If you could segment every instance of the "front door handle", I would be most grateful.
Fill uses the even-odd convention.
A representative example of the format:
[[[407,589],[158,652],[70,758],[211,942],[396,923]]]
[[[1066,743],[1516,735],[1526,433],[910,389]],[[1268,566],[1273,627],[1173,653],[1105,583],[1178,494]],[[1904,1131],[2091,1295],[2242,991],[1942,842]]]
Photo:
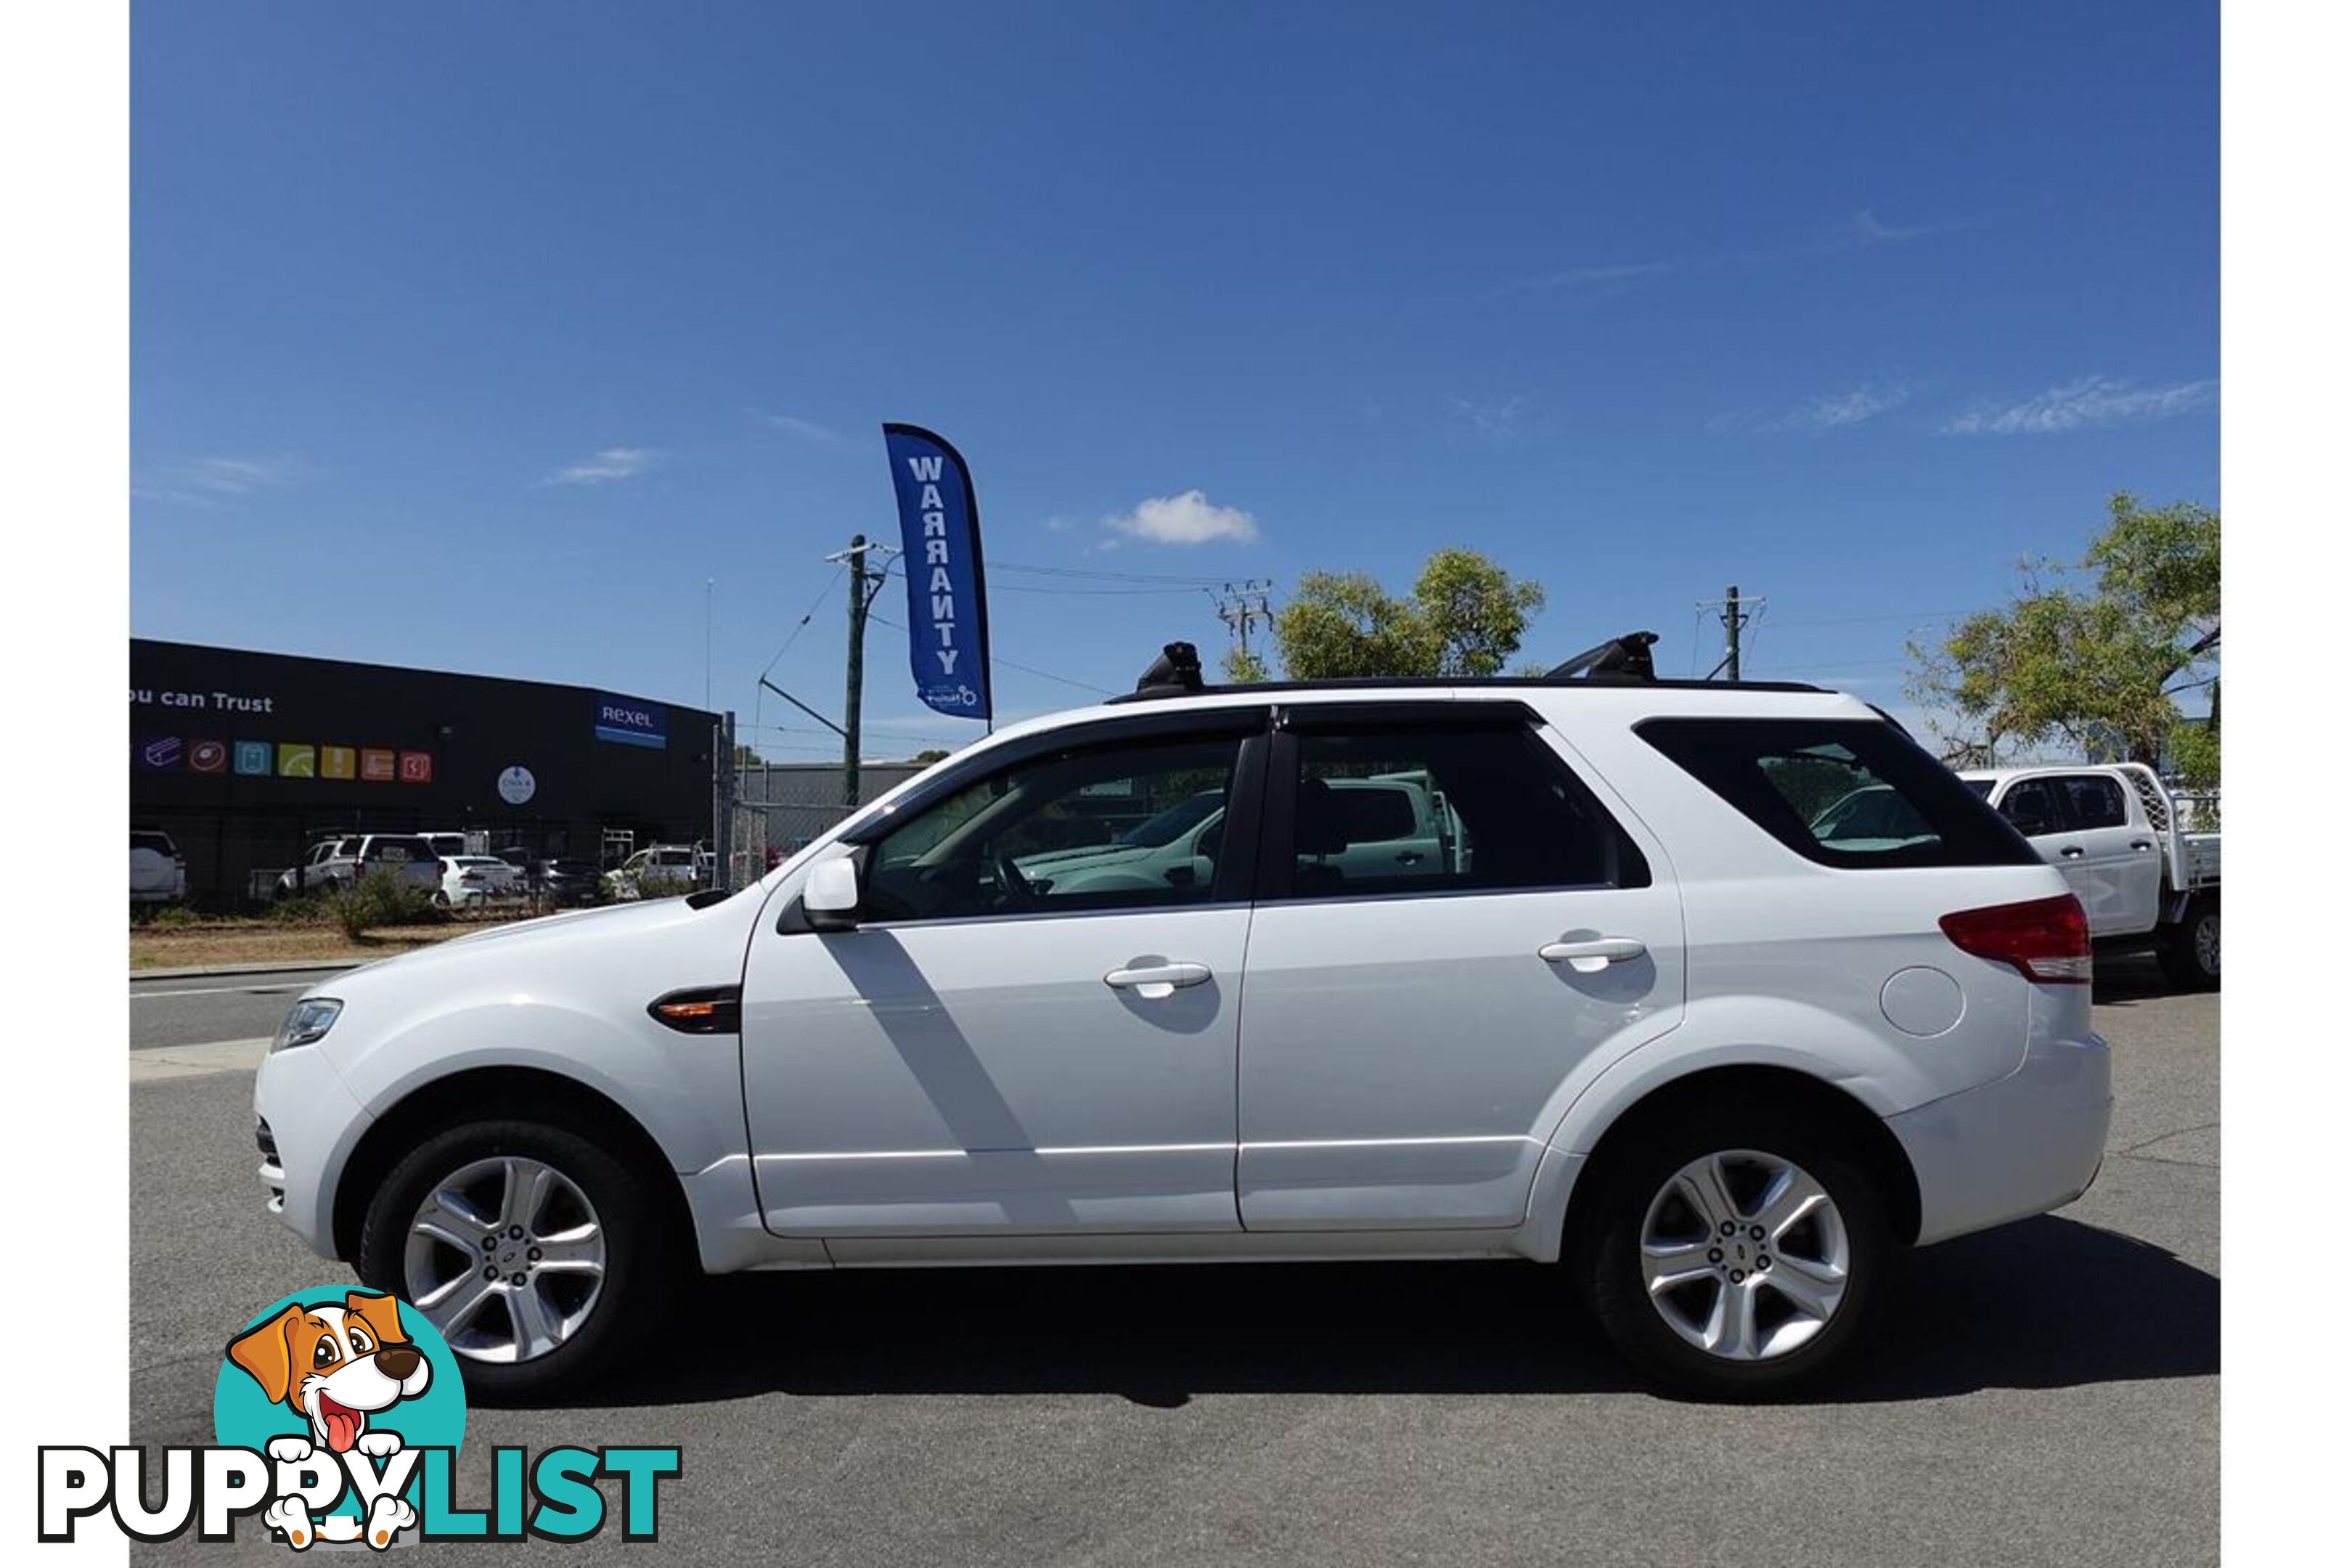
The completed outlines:
[[[1646,953],[1645,944],[1638,939],[1621,937],[1601,937],[1582,940],[1553,942],[1538,948],[1538,956],[1549,963],[1566,963],[1578,973],[1599,973],[1612,964],[1641,957]]]
[[[2129,847],[2136,851],[2146,851],[2154,847],[2149,840],[2132,840]]]
[[[1158,999],[1169,996],[1178,988],[1198,985],[1212,979],[1212,972],[1206,965],[1187,962],[1172,962],[1115,969],[1103,975],[1105,984],[1116,989],[1130,990],[1142,998]]]

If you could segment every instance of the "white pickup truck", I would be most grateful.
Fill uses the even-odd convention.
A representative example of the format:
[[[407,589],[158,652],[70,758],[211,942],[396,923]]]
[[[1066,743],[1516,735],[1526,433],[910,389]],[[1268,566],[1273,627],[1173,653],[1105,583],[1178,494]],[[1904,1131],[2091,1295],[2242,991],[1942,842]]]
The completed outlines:
[[[2141,764],[2038,766],[1962,773],[1963,780],[1983,795],[2065,876],[2085,909],[2096,951],[2153,950],[2170,983],[2184,989],[2211,989],[2220,984],[2221,848],[2219,832],[2189,832],[2184,811],[2152,769]]]

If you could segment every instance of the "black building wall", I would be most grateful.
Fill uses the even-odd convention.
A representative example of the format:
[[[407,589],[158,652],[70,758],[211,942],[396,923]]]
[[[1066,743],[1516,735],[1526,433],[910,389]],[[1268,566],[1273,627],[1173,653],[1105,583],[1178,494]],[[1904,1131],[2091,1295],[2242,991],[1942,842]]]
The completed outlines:
[[[170,832],[187,863],[191,900],[217,907],[243,900],[252,869],[291,866],[316,838],[336,831],[484,830],[491,843],[596,859],[607,828],[633,833],[636,844],[701,841],[710,835],[714,714],[583,688],[136,639],[131,641],[131,797],[133,826]]]

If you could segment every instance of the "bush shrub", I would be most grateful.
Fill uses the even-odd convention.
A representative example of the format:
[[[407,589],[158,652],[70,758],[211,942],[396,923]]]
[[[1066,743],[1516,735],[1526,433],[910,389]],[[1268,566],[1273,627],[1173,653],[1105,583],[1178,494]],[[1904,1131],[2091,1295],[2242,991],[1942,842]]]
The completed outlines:
[[[355,940],[370,928],[436,924],[448,917],[434,901],[430,891],[384,870],[377,870],[365,874],[353,886],[331,892],[325,900],[330,914],[347,937]]]

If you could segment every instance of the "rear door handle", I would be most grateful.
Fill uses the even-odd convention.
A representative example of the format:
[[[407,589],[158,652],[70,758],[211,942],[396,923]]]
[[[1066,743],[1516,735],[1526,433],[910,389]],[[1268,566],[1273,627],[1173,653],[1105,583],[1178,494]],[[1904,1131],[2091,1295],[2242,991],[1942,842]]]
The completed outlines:
[[[1207,965],[1187,962],[1171,962],[1116,969],[1103,975],[1105,984],[1116,989],[1131,990],[1141,998],[1159,999],[1171,994],[1175,989],[1201,984],[1213,977]]]
[[[1549,942],[1538,948],[1537,956],[1549,963],[1566,963],[1573,971],[1582,973],[1601,973],[1613,963],[1629,961],[1645,955],[1646,946],[1641,940],[1622,937],[1601,937],[1597,938]]]
[[[2061,849],[2062,858],[2078,858],[2083,857],[2085,852],[2081,847],[2070,847]]]
[[[2129,847],[2135,851],[2146,851],[2154,847],[2149,840],[2132,840]]]

